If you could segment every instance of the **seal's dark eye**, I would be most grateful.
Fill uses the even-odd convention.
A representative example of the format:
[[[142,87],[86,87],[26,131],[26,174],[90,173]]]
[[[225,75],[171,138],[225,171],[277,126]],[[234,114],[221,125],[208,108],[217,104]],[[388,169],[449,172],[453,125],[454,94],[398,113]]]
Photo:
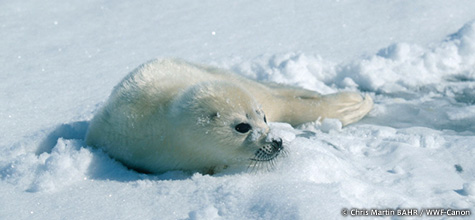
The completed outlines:
[[[266,116],[264,114],[264,122],[267,123]]]
[[[236,124],[235,130],[241,133],[247,133],[248,131],[252,129],[252,128],[249,124],[245,123],[241,123],[237,125]]]

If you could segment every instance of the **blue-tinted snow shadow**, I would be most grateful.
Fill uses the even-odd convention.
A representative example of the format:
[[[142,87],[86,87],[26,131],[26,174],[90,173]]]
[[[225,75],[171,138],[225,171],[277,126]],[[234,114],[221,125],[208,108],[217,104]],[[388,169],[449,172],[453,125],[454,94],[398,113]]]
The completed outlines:
[[[138,171],[127,167],[120,162],[108,156],[106,153],[99,149],[91,148],[92,153],[93,151],[93,156],[87,172],[88,178],[96,180],[102,180],[124,182],[132,182],[140,180],[151,180],[155,181],[168,180],[182,180],[190,178],[191,174],[181,171],[172,171],[160,174],[152,174]]]
[[[415,94],[410,94],[406,93],[396,94],[379,94],[375,104],[381,106],[375,106],[375,109],[366,117],[357,123],[372,124],[397,128],[425,127],[437,130],[450,130],[470,134],[475,133],[475,115],[467,115],[460,119],[451,119],[451,115],[455,114],[459,112],[463,112],[466,107],[471,105],[475,97],[470,90],[460,90],[451,97],[443,96],[439,96],[429,97],[422,99],[420,95],[425,93]]]
[[[463,189],[458,189],[453,191],[460,195],[463,196],[469,196],[469,193],[462,188]]]
[[[68,139],[75,139],[84,140],[89,125],[89,121],[77,121],[71,123],[59,125],[50,132],[40,143],[36,151],[36,154],[39,155],[43,153],[50,153],[51,151],[56,145],[59,138]]]

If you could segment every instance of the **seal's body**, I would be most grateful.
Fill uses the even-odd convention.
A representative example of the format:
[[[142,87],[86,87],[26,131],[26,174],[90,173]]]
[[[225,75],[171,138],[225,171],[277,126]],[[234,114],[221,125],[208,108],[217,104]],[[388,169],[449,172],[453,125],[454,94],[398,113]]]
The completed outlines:
[[[173,170],[184,170],[208,173],[228,166],[249,164],[249,161],[269,161],[275,158],[283,149],[281,140],[271,140],[266,138],[269,130],[266,120],[286,122],[294,125],[326,118],[337,118],[345,125],[359,120],[372,109],[372,100],[368,95],[364,99],[357,93],[340,93],[323,96],[308,90],[273,84],[262,84],[221,69],[193,64],[184,61],[171,59],[162,59],[149,62],[137,68],[122,80],[114,89],[109,99],[91,121],[86,138],[86,144],[103,148],[108,154],[132,168],[153,173],[158,173]]]

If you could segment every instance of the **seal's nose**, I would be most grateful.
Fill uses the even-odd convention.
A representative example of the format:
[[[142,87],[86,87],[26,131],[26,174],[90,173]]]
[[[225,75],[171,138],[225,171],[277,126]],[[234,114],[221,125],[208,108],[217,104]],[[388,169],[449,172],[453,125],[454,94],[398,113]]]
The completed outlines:
[[[272,146],[275,152],[276,151],[281,151],[283,148],[282,144],[282,140],[283,139],[279,138],[276,140],[272,140]]]

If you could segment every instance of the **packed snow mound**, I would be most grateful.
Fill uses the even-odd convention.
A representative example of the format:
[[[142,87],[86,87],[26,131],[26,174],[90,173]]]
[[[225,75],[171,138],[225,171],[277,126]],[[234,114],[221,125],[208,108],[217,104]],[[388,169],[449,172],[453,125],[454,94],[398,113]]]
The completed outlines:
[[[293,85],[308,89],[317,91],[324,94],[333,93],[338,91],[330,86],[336,75],[335,64],[329,61],[326,61],[319,56],[310,56],[300,53],[287,53],[289,54],[269,55],[264,55],[256,58],[250,62],[246,62],[241,64],[237,64],[231,67],[235,71],[241,74],[260,81],[266,81]]]
[[[419,46],[405,43],[397,43],[382,49],[375,55],[348,63],[336,64],[322,59],[321,57],[295,53],[259,57],[251,62],[234,65],[234,70],[255,79],[295,85],[314,90],[325,94],[335,92],[339,89],[345,89],[358,90],[378,93],[415,92],[426,86],[437,84],[444,81],[475,81],[475,20],[463,26],[459,31],[451,35],[444,41],[433,48],[426,49]]]
[[[410,90],[416,90],[425,85],[436,84],[442,81],[459,80],[475,80],[475,22],[470,22],[435,48],[425,50],[416,45],[411,45],[403,43],[395,44],[387,48],[380,50],[378,54],[372,57],[342,67],[339,73],[339,78],[349,77],[358,84],[361,90],[380,92],[386,93]]]

